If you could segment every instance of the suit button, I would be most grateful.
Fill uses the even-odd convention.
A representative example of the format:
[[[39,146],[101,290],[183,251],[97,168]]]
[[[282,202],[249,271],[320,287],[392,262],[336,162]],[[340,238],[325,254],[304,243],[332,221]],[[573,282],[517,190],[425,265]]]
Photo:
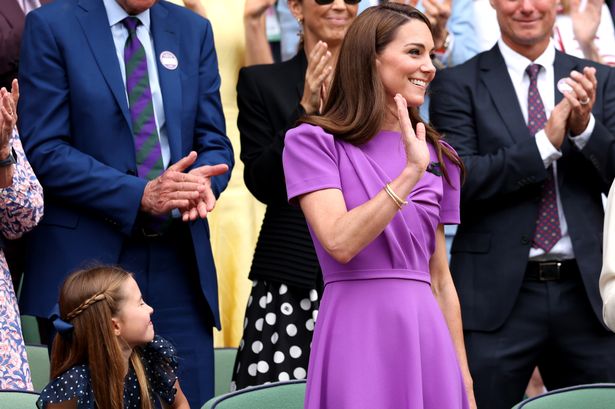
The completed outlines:
[[[524,235],[521,238],[521,243],[522,245],[526,245],[530,244],[530,240],[528,236]]]
[[[137,171],[132,169],[128,169],[126,173],[129,175],[133,176],[137,176]]]

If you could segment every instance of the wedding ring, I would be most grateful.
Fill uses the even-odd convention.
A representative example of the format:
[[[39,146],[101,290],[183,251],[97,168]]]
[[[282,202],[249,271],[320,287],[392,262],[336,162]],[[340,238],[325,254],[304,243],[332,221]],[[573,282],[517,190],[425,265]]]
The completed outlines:
[[[589,103],[590,100],[589,97],[587,97],[584,99],[579,101],[579,102],[581,105],[585,105]]]

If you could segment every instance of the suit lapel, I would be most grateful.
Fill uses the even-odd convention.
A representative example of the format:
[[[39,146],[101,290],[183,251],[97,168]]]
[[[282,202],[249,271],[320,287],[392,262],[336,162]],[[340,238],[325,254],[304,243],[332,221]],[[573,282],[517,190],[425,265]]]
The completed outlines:
[[[114,43],[104,5],[102,1],[94,0],[80,0],[79,4],[81,8],[77,8],[76,16],[86,37],[99,68],[112,92],[115,99],[118,104],[129,127],[132,130],[131,122],[126,94]]]
[[[181,128],[182,107],[181,100],[182,98],[180,73],[182,69],[182,64],[187,62],[182,60],[182,56],[180,52],[178,36],[170,18],[168,18],[168,10],[158,3],[150,9],[152,36],[153,34],[155,52],[160,85],[163,98],[163,104],[165,115],[167,133],[171,156],[171,164],[179,160],[182,154],[181,145],[182,141]],[[162,65],[160,55],[164,52],[170,52],[177,58],[178,66],[174,69],[169,69]]]
[[[518,101],[517,96],[505,63],[497,45],[497,43],[491,50],[486,53],[480,63],[480,67],[482,79],[491,98],[505,126],[509,131],[514,141],[529,139],[530,135],[520,107]]]
[[[557,84],[558,80],[569,76],[572,70],[576,70],[580,71],[574,59],[556,50],[554,65],[555,99],[554,99],[556,106],[563,98],[563,94],[557,90]],[[565,175],[565,171],[563,171],[572,149],[575,149],[568,137],[565,137],[561,146],[560,149],[563,155],[561,159],[558,160],[558,167],[557,178],[559,187],[563,186]]]
[[[570,75],[570,71],[577,69],[577,65],[573,59],[569,58],[565,55],[558,51],[556,51],[554,63],[555,101],[555,106],[563,99],[563,95],[557,89],[557,83],[559,79],[567,77]]]

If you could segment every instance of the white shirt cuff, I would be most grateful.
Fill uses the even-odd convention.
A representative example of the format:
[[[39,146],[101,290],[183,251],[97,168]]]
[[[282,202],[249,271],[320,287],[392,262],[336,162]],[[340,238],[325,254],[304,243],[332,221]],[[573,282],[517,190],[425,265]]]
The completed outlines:
[[[590,114],[589,122],[587,128],[580,134],[574,137],[569,135],[570,140],[576,145],[579,150],[583,150],[590,138],[595,126],[595,119],[593,115],[594,114]]]
[[[553,146],[543,129],[536,133],[535,138],[536,144],[540,154],[541,158],[546,169],[555,161],[560,158],[561,158],[562,154],[558,149]]]

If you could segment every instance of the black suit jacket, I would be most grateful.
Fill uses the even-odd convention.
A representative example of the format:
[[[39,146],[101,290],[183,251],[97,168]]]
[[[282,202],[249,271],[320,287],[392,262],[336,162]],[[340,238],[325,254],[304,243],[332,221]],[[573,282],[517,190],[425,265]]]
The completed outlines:
[[[282,63],[247,67],[240,70],[237,88],[239,114],[238,118],[241,146],[240,157],[244,164],[244,180],[251,193],[260,201],[268,205],[257,244],[250,274],[250,279],[264,279],[307,288],[314,288],[318,277],[319,265],[305,219],[300,209],[288,205],[282,161],[285,134],[305,112],[300,104],[303,91],[307,61],[304,52],[300,51],[294,58]]]
[[[439,72],[432,84],[431,121],[463,159],[467,168],[467,177],[462,188],[461,223],[451,249],[451,270],[460,298],[465,330],[493,330],[502,325],[510,313],[522,283],[537,217],[541,186],[547,174],[535,142],[529,133],[502,55],[497,45],[490,50],[480,54],[462,65]],[[615,175],[615,71],[611,68],[556,52],[554,65],[555,81],[589,65],[596,67],[598,84],[593,114],[596,120],[595,128],[586,147],[581,152],[567,137],[561,148],[563,155],[557,162],[559,191],[575,255],[589,299],[597,318],[602,322],[601,303],[598,286],[602,255],[603,208],[600,193],[606,193]],[[559,102],[563,96],[556,90],[555,103]]]

